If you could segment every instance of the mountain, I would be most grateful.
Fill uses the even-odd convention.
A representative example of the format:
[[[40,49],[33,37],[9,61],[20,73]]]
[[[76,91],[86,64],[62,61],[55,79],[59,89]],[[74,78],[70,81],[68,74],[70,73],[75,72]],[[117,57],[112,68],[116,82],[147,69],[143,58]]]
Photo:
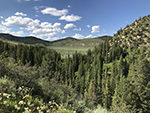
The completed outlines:
[[[91,46],[95,46],[100,44],[104,42],[106,40],[104,39],[111,38],[111,36],[103,36],[101,37],[91,38],[81,39],[77,39],[70,37],[69,37],[62,39],[51,42],[51,46],[66,46],[70,47],[83,46],[89,46],[87,47]]]
[[[139,18],[139,20],[137,20],[130,25],[128,25],[123,29],[118,30],[118,32],[116,33],[112,39],[113,39],[112,41],[112,45],[117,42],[122,47],[125,49],[129,49],[127,48],[131,49],[137,47],[135,48],[139,48],[144,45],[149,45],[150,41],[150,15],[146,16],[142,17],[144,18]]]
[[[0,33],[0,39],[10,41],[19,42],[27,44],[38,44],[36,43],[42,44],[46,46],[95,46],[101,44],[106,38],[110,38],[110,36],[105,36],[93,38],[81,39],[77,39],[70,37],[65,38],[54,41],[46,41],[32,36],[22,37],[12,36],[14,35],[8,34]]]
[[[35,37],[31,36],[24,37],[20,37],[14,36],[10,34],[0,33],[0,39],[5,40],[19,42],[27,44],[34,44],[38,43],[42,44],[46,46],[48,46],[50,42],[49,41],[45,41]]]

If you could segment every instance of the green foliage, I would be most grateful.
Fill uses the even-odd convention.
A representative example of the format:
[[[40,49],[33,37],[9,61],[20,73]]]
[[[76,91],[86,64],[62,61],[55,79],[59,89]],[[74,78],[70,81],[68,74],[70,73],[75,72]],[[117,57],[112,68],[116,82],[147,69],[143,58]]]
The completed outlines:
[[[72,111],[65,109],[61,104],[60,106],[56,103],[53,101],[49,101],[48,103],[44,103],[42,99],[37,98],[33,98],[30,94],[31,94],[32,89],[22,86],[17,89],[17,93],[12,95],[13,94],[5,93],[0,93],[0,112],[4,112],[7,113],[5,112],[18,113],[37,113],[42,112],[49,113],[53,112],[54,113],[74,113],[74,111]]]
[[[70,56],[68,51],[68,57],[62,58],[60,54],[55,51],[38,44],[34,45],[29,45],[21,44],[15,45],[1,41],[0,42],[0,92],[1,96],[0,101],[0,112],[25,112],[25,110],[31,110],[28,112],[40,112],[40,110],[44,112],[69,113],[69,112],[86,113],[108,112],[117,113],[148,113],[150,110],[150,73],[150,49],[149,41],[150,43],[149,27],[150,15],[137,20],[131,25],[119,30],[112,39],[105,39],[105,42],[91,50],[88,50],[86,54],[82,54],[77,51]],[[63,40],[65,45],[66,41],[71,39]],[[56,41],[56,43],[60,43],[60,41]]]

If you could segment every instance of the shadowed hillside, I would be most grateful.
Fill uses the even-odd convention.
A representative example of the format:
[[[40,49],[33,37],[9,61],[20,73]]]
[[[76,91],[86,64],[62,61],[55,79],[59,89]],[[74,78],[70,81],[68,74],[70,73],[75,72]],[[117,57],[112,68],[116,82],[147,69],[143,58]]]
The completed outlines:
[[[27,44],[34,44],[39,43],[44,45],[47,46],[49,45],[49,41],[45,41],[38,38],[32,36],[22,37],[12,36],[14,35],[8,34],[0,33],[0,39],[5,40],[19,42]]]

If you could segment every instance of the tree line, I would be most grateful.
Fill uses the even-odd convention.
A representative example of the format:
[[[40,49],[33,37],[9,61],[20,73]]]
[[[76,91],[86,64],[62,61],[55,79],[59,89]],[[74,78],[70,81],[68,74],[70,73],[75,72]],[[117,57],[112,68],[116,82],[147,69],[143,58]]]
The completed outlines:
[[[145,49],[143,48],[139,49],[135,49],[128,51],[119,45],[117,41],[112,44],[112,38],[104,40],[106,41],[92,50],[89,49],[86,54],[75,52],[72,57],[61,58],[61,54],[51,49],[49,49],[42,45],[27,45],[23,44],[13,45],[6,42],[0,41],[0,51],[2,62],[1,60],[1,77],[7,76],[16,82],[16,87],[19,87],[21,84],[34,89],[32,92],[33,97],[37,95],[40,96],[46,103],[50,100],[55,100],[58,104],[65,103],[68,109],[73,109],[77,112],[85,112],[87,108],[91,109],[95,109],[95,106],[100,105],[111,112],[118,113],[124,112],[129,113],[134,113],[138,112],[147,113],[150,111],[149,103],[150,97],[149,98],[150,90],[150,71],[149,69],[150,63],[144,55]],[[6,59],[8,63],[13,59],[14,64],[6,64],[2,61]],[[77,102],[81,104],[80,106],[77,106]],[[69,104],[73,106],[69,108]],[[11,72],[7,70],[11,70]],[[22,68],[25,67],[25,69]]]

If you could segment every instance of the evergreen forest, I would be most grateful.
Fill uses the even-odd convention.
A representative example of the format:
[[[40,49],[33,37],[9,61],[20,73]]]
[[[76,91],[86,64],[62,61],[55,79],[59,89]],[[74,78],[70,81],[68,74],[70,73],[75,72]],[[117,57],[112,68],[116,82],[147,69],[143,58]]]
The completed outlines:
[[[119,29],[113,37],[106,38],[104,42],[97,46],[92,50],[89,49],[86,54],[78,53],[77,51],[71,55],[68,54],[68,57],[62,58],[60,53],[41,44],[22,44],[24,43],[13,44],[6,41],[0,41],[0,113],[150,113],[150,15],[140,18],[130,25],[128,25],[123,29]]]

